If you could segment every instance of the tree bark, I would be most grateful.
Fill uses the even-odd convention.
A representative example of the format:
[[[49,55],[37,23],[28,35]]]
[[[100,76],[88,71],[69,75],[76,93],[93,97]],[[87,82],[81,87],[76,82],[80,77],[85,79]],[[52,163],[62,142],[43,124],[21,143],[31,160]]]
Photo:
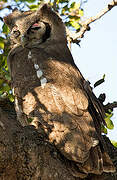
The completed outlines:
[[[9,109],[2,105],[2,107],[0,107],[0,180],[80,180],[80,178],[72,176],[71,171],[75,171],[73,167],[73,163],[67,160],[56,148],[53,144],[49,143],[48,139],[46,135],[42,129],[38,131],[32,126],[28,126],[22,127],[16,119],[16,115],[14,110],[10,110],[12,109],[11,105]],[[115,173],[113,174],[109,173],[105,173],[101,175],[97,175],[89,174],[85,180],[117,180],[117,174]],[[104,136],[108,148],[108,152],[112,159],[117,169],[117,149],[113,146],[108,138]],[[1,106],[1,102],[0,105]]]

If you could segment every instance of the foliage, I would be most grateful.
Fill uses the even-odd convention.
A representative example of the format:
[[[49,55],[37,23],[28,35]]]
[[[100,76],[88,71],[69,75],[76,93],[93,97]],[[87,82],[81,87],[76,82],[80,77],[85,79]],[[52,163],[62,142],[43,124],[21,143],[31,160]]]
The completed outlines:
[[[11,88],[10,87],[10,75],[8,71],[7,62],[7,58],[9,50],[9,39],[8,37],[9,31],[7,26],[1,22],[1,24],[3,24],[2,26],[0,38],[0,97],[3,98],[7,97],[11,100],[9,101],[13,101],[13,97]]]
[[[117,142],[112,140],[111,142],[117,149]]]
[[[102,128],[102,131],[105,135],[106,133],[107,135],[108,131],[107,129],[108,129],[112,130],[114,127],[114,125],[111,119],[113,115],[112,111],[110,110],[109,109],[108,113],[105,113],[105,116],[106,128],[103,124],[101,128]]]

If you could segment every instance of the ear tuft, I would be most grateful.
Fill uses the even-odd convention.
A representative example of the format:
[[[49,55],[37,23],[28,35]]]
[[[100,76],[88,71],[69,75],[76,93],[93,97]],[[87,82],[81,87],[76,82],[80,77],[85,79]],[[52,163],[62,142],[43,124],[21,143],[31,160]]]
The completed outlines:
[[[48,12],[51,12],[52,10],[50,5],[46,3],[42,3],[39,8],[38,11],[39,13],[43,13],[44,14]]]
[[[17,8],[14,8],[12,12],[19,11]]]
[[[43,4],[41,4],[39,9],[41,10],[45,10],[50,9],[52,8],[48,5],[50,4],[45,3]]]
[[[11,29],[12,20],[10,16],[9,15],[3,18],[3,19],[6,25]]]
[[[12,13],[5,17],[4,16],[4,21],[7,26],[8,26],[10,30],[13,28],[15,22],[15,18],[19,16],[20,14],[21,16],[21,12],[16,8],[12,11]]]

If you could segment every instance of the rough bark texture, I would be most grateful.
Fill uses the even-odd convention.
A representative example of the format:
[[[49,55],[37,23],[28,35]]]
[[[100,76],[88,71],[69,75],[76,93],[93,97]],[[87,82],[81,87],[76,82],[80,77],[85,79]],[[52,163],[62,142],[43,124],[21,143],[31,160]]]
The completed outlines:
[[[49,143],[47,138],[44,132],[40,130],[40,132],[36,130],[33,126],[22,127],[16,119],[15,111],[13,111],[11,106],[7,106],[2,102],[0,105],[0,119],[0,180],[80,180],[80,178],[76,178],[72,176],[70,172],[71,172],[73,165],[64,157],[58,151],[54,145]],[[113,174],[105,173],[98,176],[91,174],[84,180],[117,180],[117,174],[115,173]],[[104,136],[104,138],[108,148],[108,152],[112,159],[117,169],[117,149],[113,147],[108,138]]]

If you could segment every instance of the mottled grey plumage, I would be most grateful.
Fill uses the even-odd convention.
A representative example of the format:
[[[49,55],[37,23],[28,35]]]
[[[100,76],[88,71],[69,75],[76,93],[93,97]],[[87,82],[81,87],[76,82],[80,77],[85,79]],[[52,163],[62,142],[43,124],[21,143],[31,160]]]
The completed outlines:
[[[76,172],[71,170],[71,171],[74,176],[85,177],[89,173],[100,174],[103,172],[112,172],[115,170],[111,161],[105,149],[105,145],[101,136],[101,124],[104,123],[104,112],[103,107],[93,93],[87,81],[86,82],[73,60],[72,56],[67,46],[65,27],[60,17],[46,4],[43,4],[38,11],[30,11],[22,13],[17,10],[5,18],[5,22],[9,27],[11,31],[11,40],[12,48],[9,54],[8,59],[9,68],[11,72],[12,81],[12,85],[14,89],[16,100],[16,108],[19,121],[22,121],[23,116],[29,117],[34,119],[33,123],[37,123],[37,128],[43,128],[47,135],[50,142],[54,143],[61,153],[68,159],[75,162]],[[27,121],[23,121],[24,126]]]

